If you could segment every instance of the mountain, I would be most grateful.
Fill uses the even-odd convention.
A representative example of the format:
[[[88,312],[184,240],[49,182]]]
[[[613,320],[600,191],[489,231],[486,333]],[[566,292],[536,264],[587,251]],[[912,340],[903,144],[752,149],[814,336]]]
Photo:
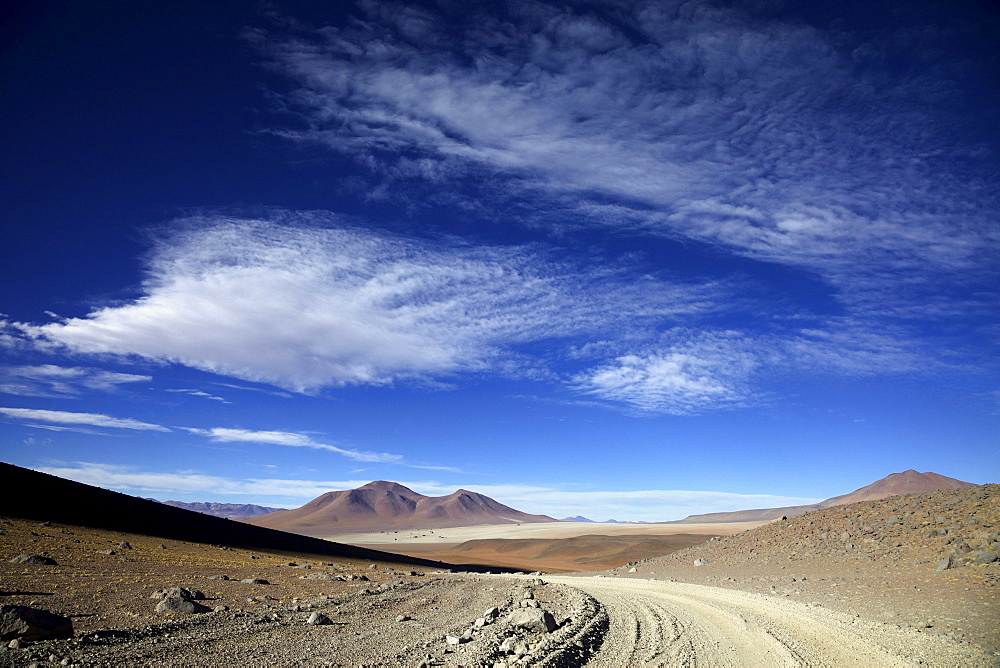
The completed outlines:
[[[898,495],[958,489],[975,485],[931,472],[921,473],[911,469],[903,472],[891,474],[884,478],[847,494],[833,497],[816,504],[785,507],[692,515],[678,521],[678,523],[764,521],[768,521],[785,517],[794,517],[816,510],[865,501],[875,500]]]
[[[560,519],[559,521],[566,522],[575,522],[594,523],[594,520],[592,520],[580,515],[576,516],[568,517]]]
[[[386,481],[376,481],[351,490],[327,492],[297,509],[279,511],[245,520],[246,523],[312,536],[326,536],[340,533],[363,532],[409,529],[430,529],[473,525],[540,522],[554,522],[553,518],[525,513],[504,505],[485,495],[461,489],[447,496],[431,497],[419,494],[400,484]]]
[[[439,562],[397,555],[280,531],[207,515],[145,499],[111,491],[0,462],[0,516],[59,523],[200,543],[265,551],[284,552],[424,565],[439,568],[448,566]]]
[[[973,486],[973,484],[930,472],[920,473],[912,469],[899,473],[892,474],[876,482],[848,494],[830,498],[820,503],[820,507],[827,507],[850,504],[862,501],[875,500],[891,496],[945,490],[950,490]]]
[[[282,509],[250,504],[241,504],[206,502],[185,502],[169,500],[160,502],[167,505],[227,519],[247,519],[277,511]]]

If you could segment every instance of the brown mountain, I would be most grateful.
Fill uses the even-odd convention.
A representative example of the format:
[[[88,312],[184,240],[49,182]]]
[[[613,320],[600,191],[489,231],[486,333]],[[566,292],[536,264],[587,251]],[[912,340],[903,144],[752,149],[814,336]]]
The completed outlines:
[[[973,484],[931,472],[921,473],[911,469],[900,473],[895,473],[851,493],[831,498],[821,502],[820,506],[824,508],[834,506],[845,505],[862,501],[875,500],[891,496],[945,490],[959,489],[965,487],[973,486]]]
[[[882,479],[847,494],[833,497],[816,504],[786,507],[693,515],[678,521],[682,523],[760,521],[768,521],[784,517],[795,517],[815,510],[865,501],[875,500],[898,495],[957,489],[974,485],[972,484],[931,472],[921,473],[911,469],[906,471],[892,474]]]
[[[328,536],[340,533],[411,529],[415,528],[428,529],[476,525],[557,521],[550,517],[525,513],[504,505],[485,495],[461,489],[447,496],[431,497],[419,494],[400,484],[386,481],[376,481],[351,490],[327,492],[297,509],[279,511],[246,520],[247,523],[312,536]]]

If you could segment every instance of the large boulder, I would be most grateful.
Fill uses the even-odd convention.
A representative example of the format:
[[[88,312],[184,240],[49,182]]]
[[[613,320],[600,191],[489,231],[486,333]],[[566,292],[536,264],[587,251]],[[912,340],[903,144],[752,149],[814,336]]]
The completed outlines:
[[[182,598],[174,596],[165,598],[158,603],[155,607],[155,611],[159,613],[182,614],[192,614],[210,612],[210,608],[194,600]]]
[[[179,598],[185,600],[205,600],[206,596],[200,590],[183,587],[171,587],[155,591],[151,596],[151,598],[159,600],[170,598]]]
[[[548,633],[553,631],[558,627],[553,616],[549,611],[539,608],[519,608],[511,612],[507,618],[507,622],[514,626],[523,628],[533,632]]]
[[[22,564],[45,565],[58,565],[54,559],[45,556],[33,554],[22,554],[14,557],[9,560],[10,563]]]
[[[46,610],[14,605],[1,605],[0,610],[0,640],[21,639],[31,641],[47,639],[69,638],[73,636],[73,625],[71,619]]]

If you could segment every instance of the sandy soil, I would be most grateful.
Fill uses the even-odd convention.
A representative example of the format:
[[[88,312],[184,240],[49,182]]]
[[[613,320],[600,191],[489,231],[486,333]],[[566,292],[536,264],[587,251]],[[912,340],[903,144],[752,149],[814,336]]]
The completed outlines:
[[[647,535],[666,536],[678,534],[730,535],[765,524],[761,521],[747,522],[677,524],[673,523],[632,524],[616,523],[552,522],[526,524],[509,524],[472,526],[443,529],[384,531],[380,532],[329,534],[320,537],[346,544],[376,546],[384,550],[394,549],[400,544],[445,544],[451,546],[470,540],[489,539],[556,539],[595,534],[612,536],[621,535]]]
[[[570,666],[651,662],[751,665],[747,657],[765,664],[1000,666],[1000,485],[989,485],[954,491],[913,495],[822,510],[600,573],[519,578],[438,572],[397,562],[226,547],[32,520],[0,519],[0,603],[44,608],[73,619],[74,638],[0,645],[0,665],[24,666],[46,662],[73,665],[215,665],[219,664],[417,666],[539,665]],[[200,589],[212,613],[175,615],[154,612],[153,591],[174,586]],[[520,607],[526,594],[556,617],[558,628],[549,634],[523,632],[504,619]],[[10,563],[11,556],[30,552],[54,557],[56,566]],[[500,610],[494,621],[475,622],[492,606]],[[327,624],[307,624],[312,612],[325,614]],[[244,578],[265,578],[269,584],[241,583]]]

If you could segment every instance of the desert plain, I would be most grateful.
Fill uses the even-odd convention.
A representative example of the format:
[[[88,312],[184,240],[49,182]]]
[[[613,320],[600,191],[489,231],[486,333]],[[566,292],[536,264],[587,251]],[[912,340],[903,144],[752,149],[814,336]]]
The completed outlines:
[[[708,522],[695,533],[697,523],[652,525],[569,523],[529,526],[447,528],[396,534],[388,531],[365,545],[412,551],[446,540],[446,552],[471,559],[446,563],[277,532],[62,481],[54,482],[32,476],[35,491],[61,491],[80,502],[72,505],[40,501],[34,509],[10,503],[17,496],[8,487],[0,529],[0,604],[47,610],[72,623],[72,633],[61,637],[5,639],[0,649],[0,665],[207,665],[470,666],[797,665],[1000,666],[1000,485],[979,485],[879,498],[819,509],[747,528]],[[643,540],[670,540],[678,535],[684,531],[694,544],[598,569],[596,564],[570,572],[517,566],[542,541],[569,565],[574,540],[635,548]],[[187,591],[197,612],[157,608],[172,587]],[[31,553],[55,563],[13,563],[10,558]],[[476,560],[491,555],[496,566]]]

